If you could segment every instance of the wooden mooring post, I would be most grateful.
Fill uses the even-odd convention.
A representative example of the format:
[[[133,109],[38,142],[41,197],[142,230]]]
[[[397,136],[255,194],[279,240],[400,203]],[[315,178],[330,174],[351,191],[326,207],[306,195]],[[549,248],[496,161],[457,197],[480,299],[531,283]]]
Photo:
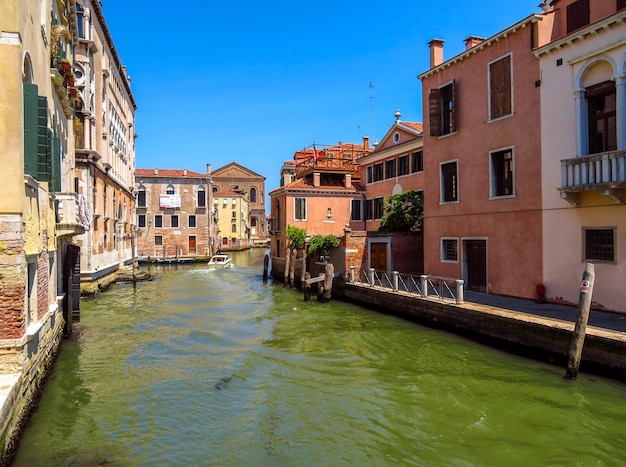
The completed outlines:
[[[266,283],[268,279],[268,275],[269,259],[269,255],[265,255],[264,259],[263,278],[263,282]]]
[[[574,330],[568,358],[565,378],[574,380],[577,376],[583,349],[585,334],[589,316],[592,299],[592,295],[595,279],[594,265],[591,263],[587,263],[584,273],[583,273],[579,299],[579,308],[577,321]]]
[[[286,254],[286,258],[284,274],[284,285],[287,286],[289,281],[290,262],[291,258],[291,252],[290,248],[287,248]]]
[[[302,282],[303,289],[304,291],[304,298],[305,302],[310,300],[311,290],[311,283],[310,281],[311,277],[309,272],[304,273],[304,279]]]

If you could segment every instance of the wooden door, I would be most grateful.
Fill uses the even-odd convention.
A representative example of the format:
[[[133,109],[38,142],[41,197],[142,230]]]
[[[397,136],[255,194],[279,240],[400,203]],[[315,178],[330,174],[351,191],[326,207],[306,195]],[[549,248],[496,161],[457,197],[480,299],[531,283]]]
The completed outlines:
[[[189,236],[189,249],[188,247],[189,254],[195,254],[196,252],[196,236]]]
[[[378,271],[387,271],[387,243],[370,243],[370,267]]]
[[[467,278],[466,288],[473,291],[486,292],[487,290],[487,268],[486,245],[486,240],[468,240],[464,242],[465,258],[466,262]]]

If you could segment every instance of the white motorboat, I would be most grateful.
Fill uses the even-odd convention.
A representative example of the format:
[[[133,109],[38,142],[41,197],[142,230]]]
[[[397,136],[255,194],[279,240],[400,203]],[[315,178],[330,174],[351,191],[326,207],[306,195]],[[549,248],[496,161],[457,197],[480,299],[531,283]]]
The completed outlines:
[[[232,258],[227,254],[216,254],[211,257],[208,263],[208,267],[211,269],[223,269],[232,267]]]

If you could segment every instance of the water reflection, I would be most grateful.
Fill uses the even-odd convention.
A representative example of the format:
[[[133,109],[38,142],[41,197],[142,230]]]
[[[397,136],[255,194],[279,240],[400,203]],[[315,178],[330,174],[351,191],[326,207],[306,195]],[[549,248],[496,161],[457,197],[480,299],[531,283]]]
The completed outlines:
[[[301,294],[280,285],[262,284],[263,250],[234,253],[234,269],[209,272],[203,264],[154,268],[155,280],[137,286],[120,286],[85,304],[76,340],[65,343],[51,380],[23,438],[15,465],[528,465],[617,465],[626,461],[622,446],[626,435],[625,385],[582,377],[573,382],[563,381],[561,369],[504,354],[463,339],[346,304],[304,302]]]

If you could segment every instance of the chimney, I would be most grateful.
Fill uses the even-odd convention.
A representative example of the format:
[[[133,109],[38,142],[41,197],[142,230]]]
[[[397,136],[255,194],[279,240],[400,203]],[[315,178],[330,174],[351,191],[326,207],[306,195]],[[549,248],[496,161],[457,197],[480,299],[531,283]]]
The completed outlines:
[[[183,176],[185,176],[186,178],[187,174],[187,169],[184,169],[183,172]]]
[[[159,173],[158,168],[155,168],[154,171],[154,175],[159,175]]]
[[[465,40],[466,50],[468,50],[481,43],[485,40],[484,38],[476,36],[468,36]]]
[[[363,145],[365,149],[369,149],[369,137],[367,136],[363,136]]]
[[[346,174],[345,177],[345,188],[347,189],[351,188],[352,183],[351,180],[351,174]]]
[[[206,173],[209,175],[211,175],[211,164],[207,163],[206,166]]]
[[[443,63],[443,48],[444,40],[438,39],[433,39],[428,43],[430,50],[430,69],[435,68]]]
[[[320,186],[320,173],[318,172],[314,172],[313,175],[313,186],[317,188],[321,187]]]

